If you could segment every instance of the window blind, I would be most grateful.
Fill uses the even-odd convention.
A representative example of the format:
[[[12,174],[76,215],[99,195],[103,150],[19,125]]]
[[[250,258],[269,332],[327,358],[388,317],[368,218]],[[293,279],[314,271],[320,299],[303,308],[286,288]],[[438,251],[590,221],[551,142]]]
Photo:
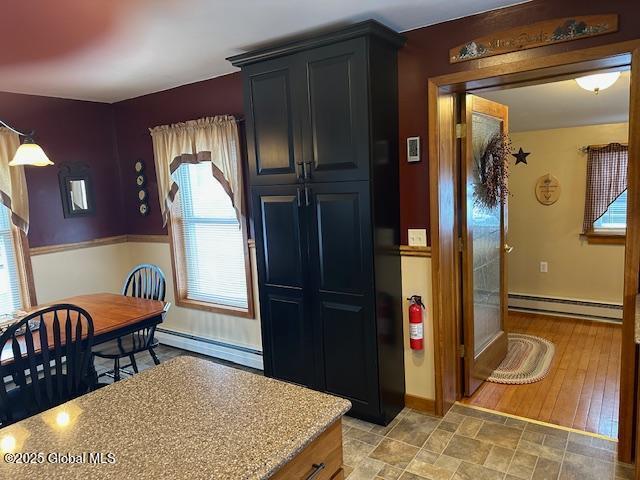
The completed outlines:
[[[626,228],[627,202],[627,190],[624,190],[608,208],[602,216],[594,222],[594,229],[607,229],[622,230]]]
[[[20,281],[17,265],[10,214],[10,210],[0,203],[0,314],[10,314],[22,308]]]
[[[248,308],[245,262],[245,251],[243,235],[230,199],[219,182],[213,177],[210,162],[197,164],[184,164],[179,167],[175,175],[180,188],[179,195],[181,235],[184,253],[187,282],[187,298],[220,305],[242,308]]]

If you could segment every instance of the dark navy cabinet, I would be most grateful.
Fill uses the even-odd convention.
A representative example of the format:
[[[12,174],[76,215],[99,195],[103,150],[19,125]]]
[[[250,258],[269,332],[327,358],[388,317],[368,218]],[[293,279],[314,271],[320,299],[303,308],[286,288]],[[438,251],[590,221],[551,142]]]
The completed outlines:
[[[401,299],[397,117],[397,49],[405,42],[402,36],[371,20],[335,32],[233,57],[230,61],[243,69],[251,212],[258,266],[265,374],[349,399],[354,404],[350,414],[386,425],[404,406],[404,373]]]

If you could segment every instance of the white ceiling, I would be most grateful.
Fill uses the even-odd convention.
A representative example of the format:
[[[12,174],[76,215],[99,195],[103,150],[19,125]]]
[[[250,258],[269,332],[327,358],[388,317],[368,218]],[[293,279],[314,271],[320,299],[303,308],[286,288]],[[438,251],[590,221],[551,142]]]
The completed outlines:
[[[96,0],[85,2],[74,0],[45,0],[39,9],[28,2],[8,2],[0,20],[0,43],[4,46],[11,45],[20,51],[19,58],[0,55],[0,91],[5,91],[107,102],[113,102],[229,73],[235,70],[224,58],[249,50],[254,46],[311,30],[373,18],[400,32],[521,2],[512,0],[170,0],[130,0],[126,1]]]
[[[596,95],[583,89],[572,79],[551,83],[481,93],[477,95],[509,106],[509,129],[515,132],[589,125],[627,122],[629,114],[630,71],[624,71],[614,85]]]

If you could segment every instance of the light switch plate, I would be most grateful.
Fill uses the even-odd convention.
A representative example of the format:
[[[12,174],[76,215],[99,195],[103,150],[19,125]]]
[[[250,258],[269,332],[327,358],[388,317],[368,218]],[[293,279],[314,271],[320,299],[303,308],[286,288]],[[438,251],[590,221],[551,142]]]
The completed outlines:
[[[418,246],[427,247],[427,238],[426,229],[408,229],[408,242],[409,246]]]
[[[541,261],[540,264],[540,272],[543,273],[548,273],[548,262],[544,261]]]

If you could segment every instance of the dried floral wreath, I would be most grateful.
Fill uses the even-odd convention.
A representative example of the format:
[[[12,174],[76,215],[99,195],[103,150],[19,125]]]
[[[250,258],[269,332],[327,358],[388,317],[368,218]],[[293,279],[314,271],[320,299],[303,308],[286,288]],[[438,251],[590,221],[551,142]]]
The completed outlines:
[[[475,202],[479,205],[488,209],[492,209],[497,206],[505,203],[509,194],[508,186],[509,166],[508,158],[511,153],[512,147],[511,141],[508,135],[500,133],[490,138],[483,152],[475,158],[476,181],[474,191]]]

